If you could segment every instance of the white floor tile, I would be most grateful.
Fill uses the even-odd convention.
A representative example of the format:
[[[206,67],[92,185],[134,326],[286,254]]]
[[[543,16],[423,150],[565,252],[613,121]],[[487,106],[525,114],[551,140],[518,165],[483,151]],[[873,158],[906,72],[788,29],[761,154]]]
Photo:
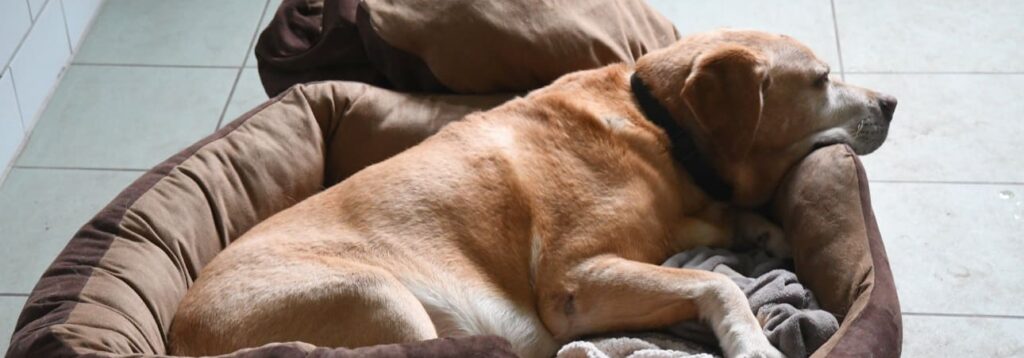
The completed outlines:
[[[15,327],[16,321],[26,300],[25,297],[6,297],[0,297],[0,352],[6,352],[10,339]]]
[[[1007,358],[1024,356],[1024,319],[918,316],[904,315],[903,320],[904,326],[903,357],[976,357]]]
[[[215,129],[238,70],[213,68],[163,68],[74,65],[64,78],[42,118],[34,130],[18,163],[27,166],[148,169],[207,135]]]
[[[235,89],[234,93],[226,111],[222,125],[228,123],[262,103],[269,99],[261,84],[258,71],[252,67],[244,69]]]
[[[1015,0],[995,0],[982,2],[959,0],[835,0],[836,14],[843,59],[847,71],[915,72],[926,71],[1024,71],[1024,21],[1024,2]]]
[[[873,180],[967,181],[1024,183],[1024,102],[1019,97],[1024,91],[1024,75],[861,75],[847,74],[849,82],[895,95],[899,101],[887,141],[876,153],[863,157],[869,177]]]
[[[274,16],[282,0],[270,0],[262,16],[261,21],[254,39],[258,42],[259,36],[266,27],[267,27]],[[255,41],[253,44],[253,49],[249,51],[245,66],[253,68],[259,66],[254,53],[255,45]]]
[[[142,173],[136,172],[77,170],[22,169],[15,168],[0,189],[0,235],[3,239],[4,250],[0,252],[0,293],[29,293],[42,274],[79,228],[98,212],[118,193]]]
[[[108,0],[74,60],[79,63],[228,66],[241,66],[264,7],[264,1],[248,0],[221,0],[217,1],[197,0]]]
[[[902,307],[905,312],[1009,315],[1024,315],[1024,306],[1020,305],[1020,295],[1024,285],[1024,272],[1021,268],[1021,256],[1024,252],[1024,240],[1020,240],[1024,227],[1024,186],[1011,185],[916,184],[908,183],[872,183],[871,188],[874,208],[893,272]]]

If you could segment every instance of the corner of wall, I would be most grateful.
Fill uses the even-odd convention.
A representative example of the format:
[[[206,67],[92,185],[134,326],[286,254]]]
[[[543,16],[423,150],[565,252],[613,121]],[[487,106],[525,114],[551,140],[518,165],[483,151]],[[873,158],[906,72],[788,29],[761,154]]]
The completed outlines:
[[[101,10],[105,0],[0,0],[0,185],[13,168],[19,154],[26,144],[37,121],[93,22]]]

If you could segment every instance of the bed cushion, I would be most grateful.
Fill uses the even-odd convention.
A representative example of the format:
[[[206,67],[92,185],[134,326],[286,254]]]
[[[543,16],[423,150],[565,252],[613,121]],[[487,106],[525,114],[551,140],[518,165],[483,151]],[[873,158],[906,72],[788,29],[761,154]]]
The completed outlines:
[[[867,176],[856,154],[847,145],[835,145],[815,151],[790,171],[773,199],[774,213],[782,226],[792,247],[796,272],[802,283],[813,291],[821,307],[837,316],[841,322],[839,331],[812,355],[812,357],[898,357],[901,351],[902,333],[901,312],[890,268],[871,205]]]
[[[356,83],[326,82],[294,87],[145,173],[91,220],[71,240],[33,289],[18,321],[8,357],[58,357],[89,354],[100,355],[166,355],[166,334],[178,303],[199,272],[220,250],[261,220],[341,180],[359,169],[395,154],[429,136],[445,124],[472,111],[489,108],[508,99],[501,96],[421,95],[403,94]],[[898,356],[900,338],[899,308],[885,256],[871,212],[865,177],[856,157],[845,147],[832,147],[817,151],[796,168],[778,194],[775,210],[794,243],[798,273],[828,310],[844,318],[840,331],[814,356]],[[402,356],[511,356],[507,342],[497,337],[465,337],[378,348]],[[336,349],[295,342],[284,342],[236,352],[233,356],[353,356],[381,351]]]
[[[673,25],[642,0],[511,1],[437,0],[285,0],[259,39],[255,50],[264,87],[271,97],[294,84],[317,80],[351,80],[404,91],[474,93],[520,92],[544,86],[565,73],[621,62],[632,63],[642,55],[675,42],[679,37]]]

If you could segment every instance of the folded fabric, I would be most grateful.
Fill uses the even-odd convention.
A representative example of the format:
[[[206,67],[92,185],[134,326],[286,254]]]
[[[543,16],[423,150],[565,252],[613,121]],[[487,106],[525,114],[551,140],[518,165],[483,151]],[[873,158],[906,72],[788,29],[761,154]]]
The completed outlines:
[[[681,341],[676,337],[653,333],[627,337],[618,337],[595,339],[588,341],[575,341],[562,347],[557,354],[557,358],[711,358],[716,357],[705,352],[707,348]]]
[[[787,268],[787,261],[772,257],[761,251],[738,253],[722,249],[700,247],[680,253],[669,258],[663,265],[667,267],[698,269],[721,273],[732,279],[748,297],[752,310],[761,322],[765,333],[771,343],[789,357],[807,357],[823,344],[838,330],[839,324],[835,316],[819,307],[811,291],[799,283],[795,274]],[[653,336],[649,334],[622,334],[615,338],[602,338],[573,342],[563,347],[557,355],[561,358],[584,357],[593,358],[616,357],[687,357],[718,356],[717,341],[709,326],[699,321],[684,321],[667,328],[671,335]],[[689,347],[683,351],[677,347]]]
[[[823,344],[838,330],[839,322],[832,314],[819,308],[812,292],[799,283],[795,273],[787,269],[786,260],[771,257],[763,252],[737,253],[727,250],[701,247],[680,253],[668,259],[663,266],[706,270],[721,273],[732,279],[746,294],[752,310],[761,322],[766,335],[770,342],[789,357],[807,357]],[[717,345],[712,331],[702,322],[688,321],[670,327],[669,331],[682,339],[707,345]]]

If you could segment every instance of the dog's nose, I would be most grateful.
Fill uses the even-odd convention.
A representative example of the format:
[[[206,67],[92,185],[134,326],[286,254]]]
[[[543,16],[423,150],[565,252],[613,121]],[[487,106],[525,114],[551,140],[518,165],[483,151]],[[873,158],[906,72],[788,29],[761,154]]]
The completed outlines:
[[[894,112],[898,102],[896,98],[892,96],[888,95],[880,95],[877,99],[880,108],[885,120],[889,122],[892,120]]]

